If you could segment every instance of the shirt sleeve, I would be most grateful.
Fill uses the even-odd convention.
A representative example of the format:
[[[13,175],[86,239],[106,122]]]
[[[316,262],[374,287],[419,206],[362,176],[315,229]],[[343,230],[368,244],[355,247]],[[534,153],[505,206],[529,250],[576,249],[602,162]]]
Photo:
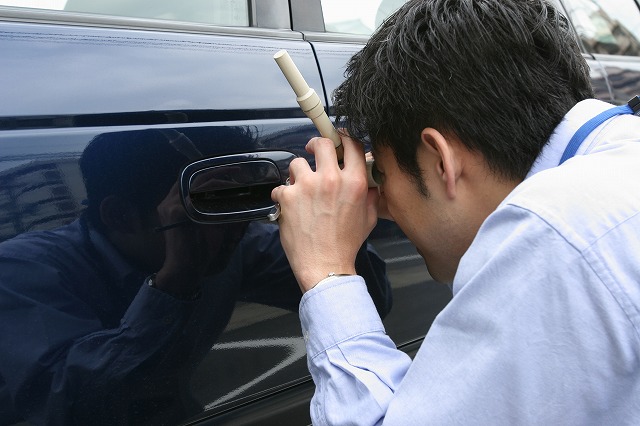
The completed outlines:
[[[89,308],[60,282],[60,273],[50,266],[31,261],[3,258],[0,268],[0,339],[3,349],[0,353],[0,370],[16,409],[33,424],[67,424],[86,423],[81,418],[91,418],[93,423],[117,414],[102,413],[109,399],[118,398],[113,389],[126,389],[138,370],[160,354],[180,331],[191,313],[193,303],[178,300],[141,282],[140,290],[127,310],[117,328],[105,329]]]
[[[637,375],[639,338],[628,311],[630,291],[620,291],[621,285],[637,288],[626,280],[616,281],[603,261],[637,225],[630,222],[582,247],[571,243],[568,230],[560,230],[524,208],[507,207],[484,224],[476,240],[461,261],[454,283],[454,297],[435,320],[412,363],[387,337],[358,277],[333,280],[306,293],[301,303],[300,314],[307,345],[310,370],[317,388],[312,402],[311,413],[314,424],[403,425],[431,424],[492,425],[529,424],[621,424],[620,419],[636,418],[640,410],[637,393],[640,383]]]
[[[316,385],[316,391],[311,403],[311,415],[314,425],[330,425],[353,424],[355,418],[361,424],[377,424],[382,421],[390,401],[410,365],[410,358],[404,353],[396,349],[395,345],[385,333],[384,327],[362,278],[358,276],[336,278],[320,284],[304,294],[299,308],[304,337],[306,342],[309,368]]]

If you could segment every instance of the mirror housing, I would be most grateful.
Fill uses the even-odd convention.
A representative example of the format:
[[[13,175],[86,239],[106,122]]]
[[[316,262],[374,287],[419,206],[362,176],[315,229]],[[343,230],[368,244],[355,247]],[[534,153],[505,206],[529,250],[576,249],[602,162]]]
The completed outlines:
[[[182,171],[180,178],[180,188],[182,201],[187,214],[192,221],[205,224],[215,224],[268,219],[268,215],[276,210],[276,204],[271,199],[272,189],[285,183],[289,176],[288,165],[297,156],[287,151],[268,151],[222,156],[200,160],[190,164]]]

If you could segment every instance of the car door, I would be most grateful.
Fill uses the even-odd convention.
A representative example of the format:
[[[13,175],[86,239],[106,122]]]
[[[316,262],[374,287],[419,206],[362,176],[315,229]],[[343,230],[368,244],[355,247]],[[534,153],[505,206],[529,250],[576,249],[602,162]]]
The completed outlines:
[[[156,192],[164,194],[179,178],[173,171],[166,157],[180,156],[181,167],[202,160],[221,157],[233,165],[215,176],[224,180],[225,202],[243,195],[262,179],[234,173],[261,157],[282,184],[286,176],[286,163],[276,163],[283,153],[305,157],[304,143],[318,132],[300,110],[290,88],[273,60],[273,53],[286,48],[312,87],[323,87],[311,44],[291,28],[287,2],[277,1],[264,8],[261,2],[218,1],[212,9],[209,3],[180,4],[173,2],[118,2],[82,2],[53,2],[49,9],[14,7],[26,3],[4,2],[0,12],[0,36],[2,96],[0,111],[0,240],[5,242],[37,235],[46,239],[82,216],[93,202],[85,183],[96,180],[109,187],[119,178],[134,204]],[[308,404],[313,388],[305,363],[305,350],[296,311],[300,291],[286,268],[272,223],[256,221],[266,231],[245,244],[248,255],[235,274],[236,282],[226,287],[215,281],[202,291],[211,293],[211,305],[199,308],[209,320],[181,339],[201,354],[177,354],[187,347],[166,349],[165,358],[181,357],[180,370],[171,376],[141,367],[137,384],[150,398],[134,407],[126,401],[133,389],[123,383],[101,397],[105,402],[85,424],[107,423],[110,416],[124,423],[174,424],[182,422],[209,424],[309,424]],[[29,340],[38,331],[24,326],[24,318],[50,322],[58,340],[65,330],[50,317],[21,310],[6,289],[0,298],[7,316],[2,320],[22,335],[2,344],[3,359],[17,368],[3,370],[0,380],[2,424],[43,419],[26,396],[21,411],[7,405],[9,388],[23,396],[28,385],[11,375],[28,356],[14,357],[9,352],[43,353],[38,359],[47,365],[43,374],[54,374],[56,360],[69,344],[75,348],[79,335],[47,349]],[[110,298],[112,291],[77,295],[80,312],[70,313],[70,302],[45,291],[19,299],[43,312],[52,308],[89,337],[120,327],[105,307],[128,311]],[[171,394],[184,405],[181,417],[164,417],[163,404],[169,404],[162,387],[173,386]],[[44,258],[60,249],[78,263],[83,251],[63,251],[60,244],[44,251]],[[90,398],[95,389],[90,385],[75,399],[66,400],[64,405]],[[250,180],[240,189],[228,187],[238,176]],[[23,285],[22,279],[2,277],[10,287]],[[117,376],[126,367],[105,366]],[[81,171],[82,158],[93,160]],[[124,411],[139,411],[128,418]]]

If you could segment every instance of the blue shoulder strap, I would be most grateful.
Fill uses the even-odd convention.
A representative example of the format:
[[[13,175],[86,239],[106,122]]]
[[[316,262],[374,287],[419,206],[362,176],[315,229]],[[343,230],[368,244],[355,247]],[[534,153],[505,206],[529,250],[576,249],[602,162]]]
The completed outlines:
[[[586,137],[595,129],[607,120],[615,116],[625,114],[635,114],[640,112],[640,98],[636,96],[625,105],[618,106],[604,111],[583,124],[573,136],[569,142],[560,160],[559,165],[574,156],[580,146]]]

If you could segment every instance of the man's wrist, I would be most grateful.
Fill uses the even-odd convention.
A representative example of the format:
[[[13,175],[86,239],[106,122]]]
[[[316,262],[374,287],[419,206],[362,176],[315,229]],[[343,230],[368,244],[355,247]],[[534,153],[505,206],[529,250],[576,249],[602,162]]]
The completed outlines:
[[[348,276],[352,276],[356,274],[354,273],[343,273],[329,272],[325,277],[316,282],[312,285],[305,288],[306,289],[303,290],[308,291],[314,288],[327,282],[331,281],[340,277]]]
[[[181,300],[192,301],[198,299],[201,293],[199,287],[185,286],[170,286],[166,285],[167,281],[162,279],[159,284],[158,278],[158,274],[155,273],[148,276],[145,281],[148,286],[155,288],[176,298]]]

